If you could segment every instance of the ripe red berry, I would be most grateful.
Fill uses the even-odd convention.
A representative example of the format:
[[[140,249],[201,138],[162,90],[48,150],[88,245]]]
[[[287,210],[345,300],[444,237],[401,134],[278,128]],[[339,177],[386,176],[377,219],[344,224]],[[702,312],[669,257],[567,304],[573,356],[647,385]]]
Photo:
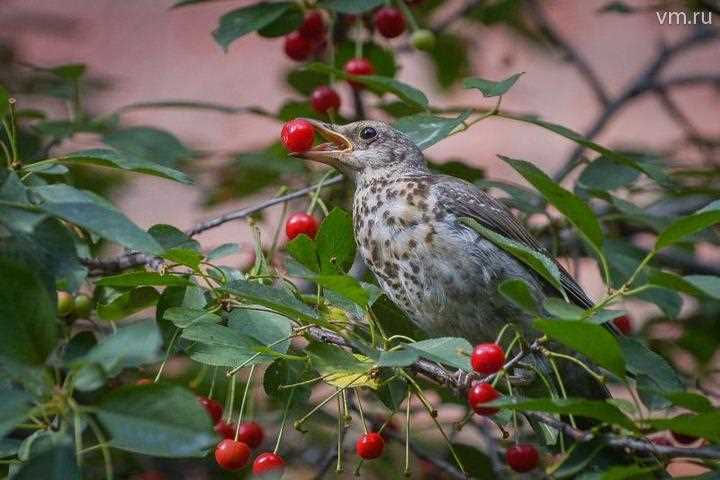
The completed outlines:
[[[505,362],[505,354],[502,348],[497,343],[483,343],[475,346],[475,347],[471,356],[471,363],[472,367],[476,372],[487,375],[498,372],[503,366]]]
[[[295,212],[290,215],[286,223],[286,231],[287,237],[291,240],[301,234],[305,234],[309,237],[314,239],[319,226],[318,220],[314,217],[304,212]]]
[[[212,399],[205,396],[197,396],[198,400],[200,404],[204,407],[210,416],[214,425],[216,423],[221,419],[223,412],[223,406],[217,401]]]
[[[671,441],[666,437],[663,435],[662,435],[650,438],[650,440],[653,444],[661,446],[671,446],[673,445]]]
[[[698,437],[692,436],[671,431],[671,435],[676,442],[685,445],[689,445],[695,443],[698,439]]]
[[[356,443],[356,451],[359,456],[364,459],[367,460],[373,459],[378,457],[382,454],[384,447],[384,441],[381,435],[375,432],[370,432],[359,437]]]
[[[266,452],[259,455],[254,461],[252,470],[254,476],[262,476],[266,474],[272,474],[274,478],[278,478],[283,475],[285,464],[282,458],[277,454],[270,452]]]
[[[506,459],[507,463],[514,471],[522,473],[532,470],[539,464],[539,454],[537,449],[534,445],[528,444],[518,444],[507,449],[506,454]]]
[[[364,58],[353,58],[346,63],[344,68],[345,72],[349,75],[361,76],[366,75],[372,75],[375,73],[374,68],[370,62],[370,61]],[[355,90],[364,88],[363,84],[350,80],[347,81]]]
[[[264,436],[261,426],[254,422],[246,422],[239,425],[238,440],[244,442],[252,449],[256,448],[262,443]]]
[[[235,424],[230,422],[226,422],[225,420],[221,420],[216,423],[214,428],[215,432],[222,438],[230,439],[234,439],[235,435]]]
[[[404,17],[399,9],[385,6],[379,9],[374,15],[373,19],[375,26],[382,36],[389,38],[394,38],[400,35],[404,32],[406,27]]]
[[[245,443],[229,439],[225,439],[218,444],[215,450],[215,458],[218,464],[223,468],[227,470],[236,470],[244,467],[247,463],[251,453],[250,449]]]
[[[337,111],[339,108],[341,103],[341,99],[335,90],[328,86],[325,85],[317,87],[312,93],[311,98],[311,105],[314,110],[319,113],[325,113],[329,110]]]
[[[631,319],[627,314],[622,316],[618,317],[613,320],[614,325],[618,328],[623,335],[630,335],[633,329]]]
[[[322,41],[326,32],[325,20],[319,10],[312,10],[305,15],[303,24],[299,27],[298,31],[300,35],[313,42],[317,42]]]
[[[308,121],[301,119],[294,119],[284,124],[281,133],[281,141],[287,150],[294,153],[300,153],[309,150],[312,146],[314,139],[314,128]]]
[[[302,61],[307,60],[313,51],[314,47],[313,42],[309,40],[296,31],[289,34],[285,37],[284,50],[288,57],[296,61]]]
[[[498,408],[488,407],[483,407],[482,404],[490,402],[498,398],[499,394],[491,384],[487,383],[475,383],[468,391],[468,402],[470,406],[477,414],[486,416],[493,415],[498,412]]]

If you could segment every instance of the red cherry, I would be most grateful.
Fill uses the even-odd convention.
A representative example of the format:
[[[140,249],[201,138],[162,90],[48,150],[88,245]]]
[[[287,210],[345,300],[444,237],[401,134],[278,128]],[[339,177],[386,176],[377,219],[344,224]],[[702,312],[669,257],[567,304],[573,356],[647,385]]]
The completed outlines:
[[[633,331],[631,319],[627,314],[622,316],[618,317],[613,320],[614,325],[618,328],[623,335],[630,335]]]
[[[328,86],[325,85],[317,87],[312,93],[311,98],[311,105],[314,110],[319,113],[325,113],[329,110],[337,111],[339,108],[341,103],[341,99],[335,90]]]
[[[356,451],[359,456],[364,459],[367,460],[373,459],[378,457],[382,454],[384,447],[384,441],[381,435],[375,432],[371,432],[363,435],[356,441]]]
[[[382,36],[389,38],[394,38],[400,35],[404,32],[406,27],[404,17],[399,9],[392,7],[383,7],[376,11],[373,18],[375,26]]]
[[[685,445],[689,445],[695,443],[698,439],[698,437],[692,436],[671,431],[671,435],[674,440],[678,443]]]
[[[346,63],[344,69],[346,74],[358,76],[369,75],[373,75],[375,72],[374,68],[370,61],[364,58],[353,58]],[[363,84],[348,79],[348,83],[356,90],[364,88]]]
[[[285,37],[284,49],[287,56],[296,61],[303,61],[309,58],[309,57],[313,51],[313,42],[309,40],[296,31],[289,34]]]
[[[227,470],[236,470],[244,467],[247,463],[251,453],[250,449],[245,443],[229,439],[225,439],[218,444],[215,450],[215,458],[218,464],[223,468]]]
[[[198,400],[200,404],[204,407],[210,416],[214,425],[216,423],[221,419],[223,412],[223,406],[218,402],[210,398],[203,396],[197,396]]]
[[[281,133],[281,140],[286,149],[294,153],[300,153],[309,150],[312,146],[314,139],[314,128],[308,121],[301,119],[294,119],[284,124]]]
[[[272,473],[275,478],[278,478],[282,476],[284,472],[285,464],[282,458],[277,454],[270,452],[266,452],[259,455],[254,461],[252,470],[254,476],[262,476],[266,474]]]
[[[505,362],[505,354],[502,348],[497,343],[483,343],[475,346],[475,347],[471,356],[471,363],[472,367],[476,372],[487,375],[495,373],[502,369]]]
[[[537,449],[534,445],[528,444],[518,444],[507,449],[506,454],[506,459],[507,463],[514,471],[522,473],[532,470],[539,464],[539,454]]]
[[[319,226],[318,220],[314,217],[304,212],[295,212],[290,215],[286,223],[286,231],[287,237],[291,240],[301,234],[305,234],[309,237],[314,239]]]
[[[238,435],[238,440],[244,442],[252,449],[256,448],[262,443],[264,436],[261,426],[254,422],[248,422],[240,424]]]
[[[481,405],[492,401],[498,398],[499,394],[491,384],[487,383],[475,383],[468,391],[468,402],[470,406],[477,414],[486,416],[493,415],[498,412],[498,409],[493,407],[482,407]]]
[[[235,423],[229,423],[224,420],[220,420],[215,425],[214,429],[218,435],[223,438],[230,439],[234,439],[235,435]]]
[[[322,15],[319,10],[312,10],[305,15],[303,24],[298,28],[298,33],[310,41],[317,42],[322,40],[326,32],[326,28],[323,16]]]
[[[653,444],[661,446],[671,446],[673,445],[671,441],[666,437],[662,435],[650,438],[650,440]]]
[[[137,380],[135,384],[138,385],[147,385],[155,383],[153,381],[153,380],[146,378],[142,378],[138,380]]]

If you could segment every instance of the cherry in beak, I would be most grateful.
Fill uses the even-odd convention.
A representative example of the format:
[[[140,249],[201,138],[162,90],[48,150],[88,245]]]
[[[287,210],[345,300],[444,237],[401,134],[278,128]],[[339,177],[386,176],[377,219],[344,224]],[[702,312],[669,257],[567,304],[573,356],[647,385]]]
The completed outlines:
[[[312,124],[317,133],[327,142],[319,144],[307,151],[300,153],[292,153],[293,156],[323,163],[337,167],[340,162],[340,155],[352,152],[352,145],[349,139],[335,130],[335,127],[331,124],[324,123],[313,119],[303,119]]]

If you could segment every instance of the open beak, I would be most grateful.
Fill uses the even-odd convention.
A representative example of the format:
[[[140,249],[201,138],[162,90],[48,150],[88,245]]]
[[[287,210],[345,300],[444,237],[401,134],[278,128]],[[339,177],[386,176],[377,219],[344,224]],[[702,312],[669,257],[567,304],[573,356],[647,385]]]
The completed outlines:
[[[352,151],[352,144],[348,138],[336,131],[332,125],[311,119],[304,119],[313,125],[316,131],[326,142],[315,146],[311,149],[305,152],[292,154],[293,156],[323,163],[336,167],[340,165],[340,159],[341,155]]]

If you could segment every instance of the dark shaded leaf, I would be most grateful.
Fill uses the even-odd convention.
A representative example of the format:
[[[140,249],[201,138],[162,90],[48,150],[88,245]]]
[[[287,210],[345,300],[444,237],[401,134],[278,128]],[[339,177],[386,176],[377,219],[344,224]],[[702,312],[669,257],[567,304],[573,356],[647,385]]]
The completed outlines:
[[[222,289],[232,294],[237,295],[249,301],[250,303],[262,305],[286,316],[290,318],[298,318],[311,323],[317,320],[317,312],[312,309],[285,290],[274,288],[243,280],[234,280]]]
[[[190,157],[191,153],[180,141],[177,137],[167,131],[151,127],[138,126],[112,130],[114,131],[103,136],[103,142],[117,150],[127,158],[137,162],[145,162],[163,165],[167,167],[173,167],[180,161]],[[184,175],[175,170],[176,174]]]
[[[183,286],[191,284],[189,279],[183,276],[172,274],[161,274],[156,272],[144,271],[136,271],[105,277],[97,281],[96,285],[103,286],[124,287],[147,286]]]
[[[462,338],[452,337],[443,337],[441,338],[434,338],[413,343],[407,344],[405,347],[416,351],[423,357],[449,366],[467,371],[471,371],[470,362],[470,355],[472,352],[472,345],[466,340]]]
[[[107,287],[103,288],[96,307],[96,312],[101,319],[111,321],[122,319],[155,304],[158,299],[158,294],[156,290],[148,285],[130,290],[118,290]]]
[[[354,261],[356,248],[356,244],[354,240],[352,218],[349,213],[339,208],[334,208],[321,224],[315,241],[320,262],[321,272],[325,274],[334,274],[347,272]]]
[[[478,89],[486,98],[493,97],[502,96],[514,85],[517,80],[524,72],[521,72],[513,75],[501,81],[494,81],[478,78],[468,78],[463,81],[464,89]]]
[[[232,42],[245,35],[268,26],[281,17],[294,4],[287,2],[279,2],[275,3],[267,2],[260,2],[251,5],[242,7],[224,14],[220,19],[218,28],[213,33],[216,42],[226,50]]]
[[[97,405],[97,417],[110,435],[110,443],[113,447],[143,454],[162,457],[175,457],[204,456],[206,450],[218,442],[209,417],[192,392],[175,385],[155,384],[150,385],[121,387],[103,398]]]
[[[658,236],[655,245],[655,250],[661,250],[677,242],[690,235],[694,234],[720,222],[720,200],[717,200],[691,215],[683,217],[675,221]]]
[[[443,32],[436,35],[435,44],[432,49],[428,52],[433,62],[435,77],[441,87],[447,89],[453,86],[470,71],[470,66],[467,42],[462,38],[456,35]]]
[[[710,412],[693,415],[682,415],[668,419],[652,419],[648,420],[649,424],[659,430],[668,429],[677,433],[704,438],[713,442],[720,442],[720,410],[717,409]]]
[[[350,14],[359,14],[373,9],[384,4],[384,0],[321,0],[319,6],[323,8],[341,13]]]

